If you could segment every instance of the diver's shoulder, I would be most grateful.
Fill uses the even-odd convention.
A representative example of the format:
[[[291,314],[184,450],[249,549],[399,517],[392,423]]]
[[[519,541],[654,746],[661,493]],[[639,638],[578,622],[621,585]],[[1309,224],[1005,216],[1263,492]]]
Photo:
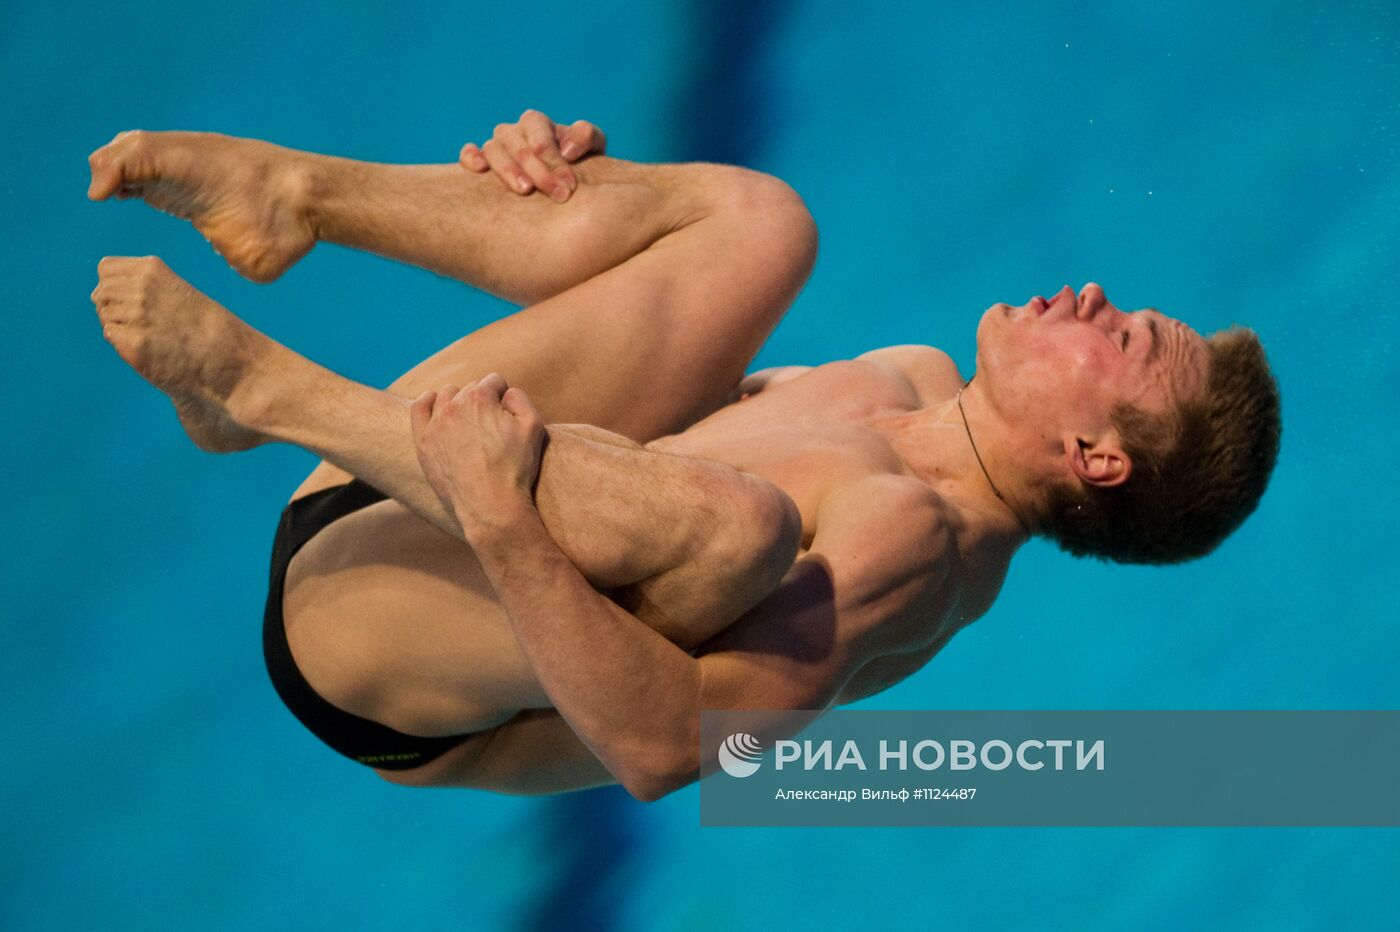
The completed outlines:
[[[957,522],[957,510],[928,483],[911,476],[895,473],[879,473],[866,476],[841,490],[841,498],[856,505],[866,521],[878,525],[885,545],[919,558],[918,562],[942,561],[947,554]]]
[[[933,346],[917,344],[903,344],[872,350],[854,357],[858,360],[873,363],[905,378],[922,395],[945,395],[958,389],[964,381],[951,357],[944,351]]]

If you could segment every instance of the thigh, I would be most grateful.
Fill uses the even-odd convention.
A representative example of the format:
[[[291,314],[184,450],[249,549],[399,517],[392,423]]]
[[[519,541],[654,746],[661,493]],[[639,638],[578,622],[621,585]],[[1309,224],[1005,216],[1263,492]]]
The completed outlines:
[[[283,606],[288,644],[300,672],[316,692],[338,708],[410,734],[428,736],[474,732],[500,723],[522,709],[550,705],[513,635],[509,622],[471,549],[389,500],[356,511],[326,526],[295,555],[288,567]]]
[[[680,430],[718,409],[751,360],[751,352],[735,350],[716,353],[724,358],[699,369],[665,365],[665,353],[658,353],[659,336],[639,331],[629,349],[599,346],[581,338],[572,326],[552,325],[549,314],[537,311],[538,305],[463,337],[419,363],[388,386],[387,392],[409,399],[446,385],[468,385],[491,372],[501,372],[508,384],[525,390],[547,423],[594,427],[617,438],[637,445]],[[351,480],[351,474],[323,460],[295,492],[293,499]],[[630,351],[658,359],[654,366],[643,366],[620,358]],[[624,390],[618,386],[624,381],[634,387]]]
[[[411,395],[447,382],[461,384],[495,370],[531,395],[547,423],[585,423],[611,430],[643,443],[685,428],[717,407],[737,383],[806,280],[815,256],[815,229],[804,206],[784,184],[771,180],[742,190],[736,203],[716,204],[678,221],[674,229],[628,260],[461,339],[402,377],[393,388]]]
[[[376,772],[387,781],[404,786],[469,788],[516,795],[539,795],[561,793],[615,784],[616,779],[554,709],[530,709],[454,748],[425,765],[409,770]]]
[[[564,292],[464,336],[414,367],[389,386],[389,391],[408,398],[446,384],[466,385],[493,371],[529,394],[547,423],[591,424],[643,443],[679,431],[712,412],[724,402],[806,279],[811,265],[804,253],[786,248],[782,237],[757,238],[747,218],[727,216],[705,218],[669,235],[637,256]],[[345,475],[321,470],[325,485]]]

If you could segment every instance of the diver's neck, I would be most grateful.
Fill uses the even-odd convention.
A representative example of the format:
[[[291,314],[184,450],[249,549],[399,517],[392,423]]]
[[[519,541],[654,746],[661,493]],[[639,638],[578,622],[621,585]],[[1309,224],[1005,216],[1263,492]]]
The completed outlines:
[[[958,395],[917,410],[886,418],[873,424],[886,438],[912,475],[928,484],[943,497],[984,517],[998,535],[1023,540],[1030,536],[1028,500],[1021,492],[1019,462],[1015,455],[1015,445],[1006,442],[1007,433],[973,381]]]

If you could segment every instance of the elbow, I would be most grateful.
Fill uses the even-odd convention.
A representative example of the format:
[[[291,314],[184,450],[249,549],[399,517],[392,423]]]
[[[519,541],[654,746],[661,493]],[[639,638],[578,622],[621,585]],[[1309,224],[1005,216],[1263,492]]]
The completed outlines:
[[[694,782],[699,768],[685,755],[672,754],[664,756],[657,754],[643,766],[636,767],[620,778],[620,782],[629,795],[641,802],[654,802]]]
[[[639,802],[646,803],[656,802],[677,788],[666,781],[658,780],[634,780],[623,782],[623,786],[630,795]]]

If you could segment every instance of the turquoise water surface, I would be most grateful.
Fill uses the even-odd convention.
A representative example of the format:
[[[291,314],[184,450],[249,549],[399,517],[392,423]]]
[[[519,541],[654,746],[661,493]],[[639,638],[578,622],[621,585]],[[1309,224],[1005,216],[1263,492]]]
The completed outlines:
[[[206,128],[369,160],[439,162],[527,107],[603,126],[620,158],[736,161],[783,177],[805,196],[823,232],[818,270],[758,363],[815,363],[905,341],[943,346],[970,372],[975,319],[988,304],[1098,280],[1120,306],[1155,305],[1206,332],[1239,321],[1261,332],[1285,393],[1285,438],[1277,474],[1256,516],[1210,560],[1165,570],[1078,563],[1039,543],[1022,551],[998,606],[914,678],[864,704],[872,708],[1400,708],[1396,615],[1397,299],[1400,294],[1400,28],[1391,3],[978,4],[789,2],[644,4],[607,1],[583,5],[5,4],[0,12],[5,167],[0,286],[5,325],[6,563],[3,578],[4,844],[0,846],[0,924],[9,929],[488,928],[692,929],[897,927],[1111,929],[1395,928],[1400,837],[1394,829],[1095,829],[701,830],[695,786],[646,806],[613,789],[543,800],[393,788],[320,746],[280,705],[263,671],[258,630],[275,514],[313,460],[285,447],[218,459],[193,449],[168,407],[104,345],[88,300],[100,256],[151,253],[275,338],[351,377],[377,386],[509,307],[454,282],[336,247],[321,248],[269,288],[238,279],[188,226],[135,204],[88,204],[86,153],[124,128]]]

